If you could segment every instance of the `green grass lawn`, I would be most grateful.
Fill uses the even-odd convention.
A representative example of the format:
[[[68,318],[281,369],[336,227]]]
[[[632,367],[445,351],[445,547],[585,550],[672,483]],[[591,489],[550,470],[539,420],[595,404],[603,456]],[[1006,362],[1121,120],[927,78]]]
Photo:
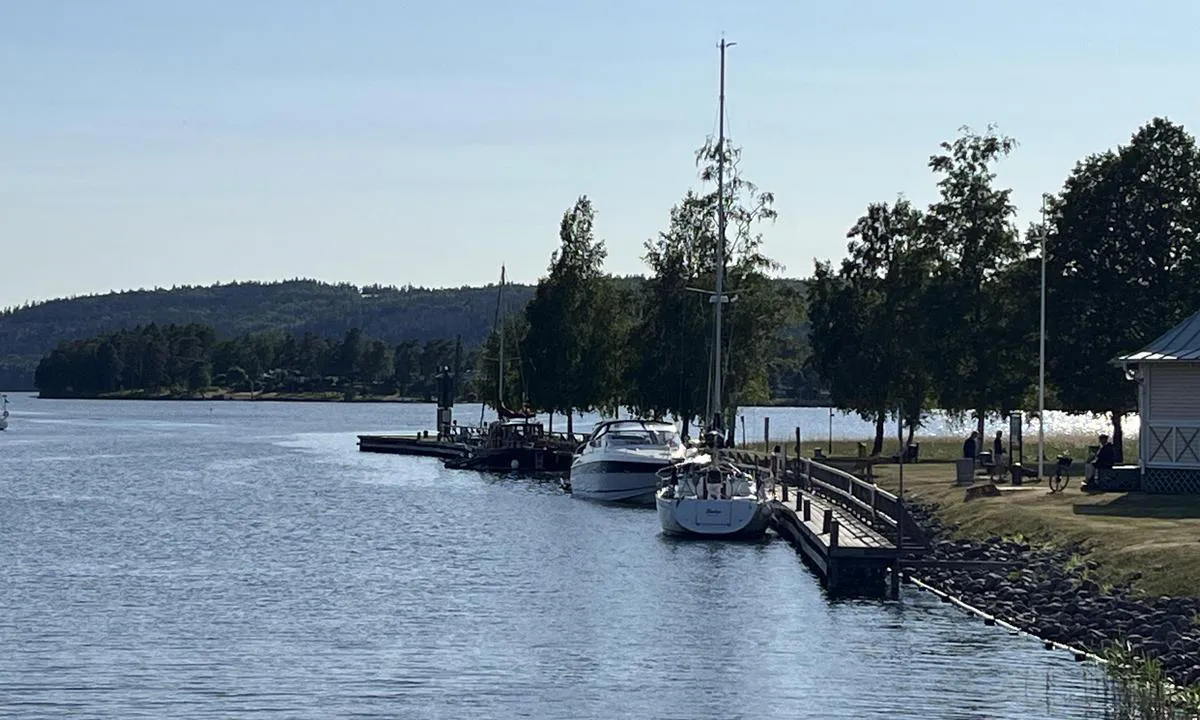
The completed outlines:
[[[1061,548],[1076,547],[1081,559],[1093,559],[1100,565],[1095,574],[1099,582],[1125,585],[1148,595],[1200,595],[1200,496],[1132,493],[1085,494],[1080,489],[1081,472],[1076,472],[1065,492],[1050,494],[1044,483],[1036,482],[1020,490],[1003,490],[999,496],[983,496],[968,500],[963,486],[955,485],[953,465],[935,463],[904,466],[905,496],[939,504],[942,519],[958,525],[960,534],[981,540],[993,536],[1008,537]],[[899,466],[882,465],[875,467],[879,485],[890,490],[898,490]]]

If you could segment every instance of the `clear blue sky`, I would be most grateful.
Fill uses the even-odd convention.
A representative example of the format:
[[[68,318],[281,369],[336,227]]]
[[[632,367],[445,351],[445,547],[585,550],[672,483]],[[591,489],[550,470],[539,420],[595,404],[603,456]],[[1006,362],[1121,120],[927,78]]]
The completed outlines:
[[[192,2],[153,0],[0,0],[0,305],[115,289],[303,276],[333,281],[441,286],[491,282],[504,261],[512,278],[531,282],[545,271],[561,214],[581,192],[592,196],[613,273],[641,272],[641,243],[663,227],[670,208],[695,181],[692,152],[716,126],[717,42],[722,31],[737,44],[728,57],[731,137],[745,148],[745,175],[777,196],[779,220],[766,234],[766,248],[794,277],[810,274],[814,258],[841,257],[846,230],[869,202],[905,194],[921,204],[934,198],[926,158],[964,123],[981,129],[992,121],[1022,144],[1001,169],[1001,181],[1014,188],[1023,228],[1037,210],[1041,192],[1058,188],[1078,157],[1121,143],[1154,114],[1200,129],[1196,84],[1200,4],[1189,2],[1012,2],[731,0],[553,1],[260,0]]]

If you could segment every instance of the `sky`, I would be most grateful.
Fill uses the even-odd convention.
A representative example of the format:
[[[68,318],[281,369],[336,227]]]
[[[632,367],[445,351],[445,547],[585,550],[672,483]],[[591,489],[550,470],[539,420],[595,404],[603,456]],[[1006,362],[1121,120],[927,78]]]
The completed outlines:
[[[607,244],[609,272],[642,273],[643,243],[664,228],[671,208],[697,181],[693,153],[717,127],[718,40],[728,38],[728,136],[744,149],[743,176],[775,194],[778,220],[764,231],[766,253],[783,263],[786,277],[808,276],[815,260],[844,256],[847,230],[869,203],[905,196],[922,206],[937,196],[927,158],[964,125],[982,131],[991,123],[1021,144],[998,168],[1000,184],[1013,188],[1020,228],[1036,218],[1042,192],[1057,191],[1078,159],[1122,143],[1154,115],[1200,128],[1200,96],[1195,92],[1200,4],[1179,0],[1041,2],[730,0],[491,1],[325,0],[0,0],[0,306],[113,290],[308,277],[334,282],[439,287],[495,283],[502,262],[511,280],[533,282],[546,272],[562,213],[585,193],[597,208],[596,232]]]

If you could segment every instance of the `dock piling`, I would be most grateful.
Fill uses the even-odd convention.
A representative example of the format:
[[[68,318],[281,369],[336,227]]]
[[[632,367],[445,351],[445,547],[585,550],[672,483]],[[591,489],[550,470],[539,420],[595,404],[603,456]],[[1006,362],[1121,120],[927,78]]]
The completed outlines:
[[[802,517],[805,522],[811,521],[811,503],[809,499],[805,498],[802,501]]]
[[[825,508],[823,515],[822,526],[822,534],[828,534],[830,531],[831,524],[833,520],[833,512],[831,508]]]

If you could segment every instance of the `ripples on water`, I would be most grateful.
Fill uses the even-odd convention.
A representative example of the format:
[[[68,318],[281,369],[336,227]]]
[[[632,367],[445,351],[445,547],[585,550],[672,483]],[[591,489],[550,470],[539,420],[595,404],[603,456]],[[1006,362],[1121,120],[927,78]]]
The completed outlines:
[[[412,409],[367,405],[27,401],[42,415],[18,415],[0,448],[0,717],[223,718],[227,717],[578,718],[1094,718],[1101,714],[1096,672],[1032,641],[977,622],[918,592],[907,593],[901,603],[830,601],[785,542],[735,544],[680,542],[660,537],[654,512],[591,505],[563,495],[554,483],[445,471],[433,460],[356,453],[354,432],[421,423]]]

